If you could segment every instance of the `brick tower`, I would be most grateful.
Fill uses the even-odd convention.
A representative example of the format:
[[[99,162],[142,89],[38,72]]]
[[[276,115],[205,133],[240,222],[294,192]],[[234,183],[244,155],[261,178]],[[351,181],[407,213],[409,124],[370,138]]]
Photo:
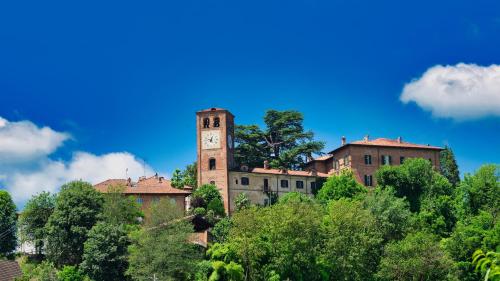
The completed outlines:
[[[229,170],[234,167],[234,117],[228,110],[217,108],[211,108],[196,112],[197,128],[197,145],[198,185],[209,184],[215,184],[219,189],[223,198],[224,207],[227,213],[229,213],[229,204],[230,200],[229,185]]]

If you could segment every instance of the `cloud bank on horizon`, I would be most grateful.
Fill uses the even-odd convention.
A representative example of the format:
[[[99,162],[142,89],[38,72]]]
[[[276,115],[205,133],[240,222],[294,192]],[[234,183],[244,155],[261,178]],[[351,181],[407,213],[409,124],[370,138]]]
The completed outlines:
[[[135,156],[126,152],[118,152],[99,155],[75,150],[71,159],[67,161],[52,159],[51,155],[67,141],[72,137],[68,133],[54,131],[48,127],[40,127],[29,121],[12,122],[0,117],[0,189],[4,188],[10,192],[16,204],[22,204],[33,195],[44,191],[57,192],[62,184],[75,180],[83,180],[94,184],[109,178],[124,178],[127,168],[129,177],[136,178],[146,173],[152,175],[153,169],[149,166],[145,165]]]
[[[491,116],[500,117],[500,65],[481,66],[474,64],[468,64],[460,63],[454,66],[450,65],[446,66],[438,65],[429,68],[421,77],[406,84],[403,89],[400,99],[404,104],[414,102],[420,107],[431,112],[433,116],[441,118],[450,118],[459,121],[471,120]]]

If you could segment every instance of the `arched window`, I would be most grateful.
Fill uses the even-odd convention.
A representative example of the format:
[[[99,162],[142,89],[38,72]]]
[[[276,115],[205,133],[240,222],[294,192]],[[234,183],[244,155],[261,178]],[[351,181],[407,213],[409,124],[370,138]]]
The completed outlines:
[[[203,128],[209,128],[210,126],[210,119],[208,118],[204,118],[203,121]]]
[[[210,158],[209,161],[209,170],[215,170],[216,168],[216,159],[212,158]]]
[[[214,119],[213,126],[216,127],[220,127],[220,119],[219,117],[215,117]]]

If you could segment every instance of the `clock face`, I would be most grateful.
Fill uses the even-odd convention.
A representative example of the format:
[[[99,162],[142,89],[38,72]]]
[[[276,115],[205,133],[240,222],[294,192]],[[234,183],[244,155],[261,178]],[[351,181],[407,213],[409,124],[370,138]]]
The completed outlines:
[[[220,131],[218,130],[212,130],[210,131],[202,131],[201,142],[202,140],[202,149],[213,149],[220,148]]]

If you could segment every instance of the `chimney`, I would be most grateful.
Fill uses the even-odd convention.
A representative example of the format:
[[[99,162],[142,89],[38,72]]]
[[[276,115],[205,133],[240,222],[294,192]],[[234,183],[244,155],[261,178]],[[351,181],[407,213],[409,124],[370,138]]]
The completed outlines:
[[[400,135],[397,139],[398,144],[399,143],[402,143],[402,138]]]
[[[342,136],[341,140],[341,144],[344,145],[346,144],[346,137],[344,136]]]
[[[270,161],[266,160],[264,162],[264,169],[269,169],[270,167],[269,166],[269,162]]]
[[[132,186],[131,182],[131,178],[129,177],[127,180],[127,186]]]
[[[161,176],[157,179],[159,179],[159,183],[163,183],[162,182],[164,178],[165,177]]]
[[[155,173],[154,177],[157,178],[158,178],[158,173]]]
[[[365,135],[364,140],[366,142],[370,141],[369,140],[369,135]]]

